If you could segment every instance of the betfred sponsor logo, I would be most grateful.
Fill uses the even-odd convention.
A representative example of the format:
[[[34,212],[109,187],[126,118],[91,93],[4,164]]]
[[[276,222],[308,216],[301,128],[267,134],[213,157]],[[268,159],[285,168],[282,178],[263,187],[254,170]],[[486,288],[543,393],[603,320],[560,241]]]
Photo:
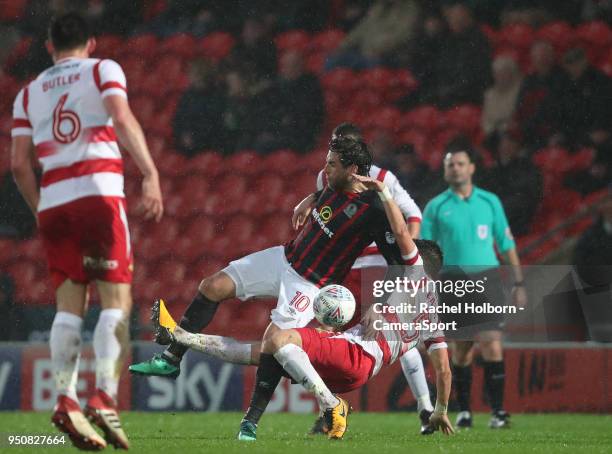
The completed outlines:
[[[22,351],[22,375],[21,408],[24,410],[47,411],[52,409],[56,401],[55,384],[49,348],[45,346],[38,347],[24,347]],[[95,390],[95,362],[93,349],[89,347],[82,350],[79,365],[79,377],[77,383],[77,394],[82,407]],[[130,377],[126,370],[131,359],[129,354],[125,361],[120,383],[118,401],[120,409],[130,409]]]

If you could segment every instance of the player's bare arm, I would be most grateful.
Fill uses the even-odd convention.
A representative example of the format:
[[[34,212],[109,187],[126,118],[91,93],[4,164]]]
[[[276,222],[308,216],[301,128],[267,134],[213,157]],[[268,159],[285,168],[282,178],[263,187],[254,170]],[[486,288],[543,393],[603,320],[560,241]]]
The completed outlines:
[[[502,255],[502,259],[504,263],[510,264],[512,268],[515,285],[513,285],[511,293],[513,304],[519,307],[525,307],[527,303],[527,294],[524,285],[524,278],[519,257],[516,248],[511,248]]]
[[[439,348],[431,351],[429,355],[436,374],[436,384],[437,394],[434,412],[430,418],[430,422],[436,429],[440,429],[444,434],[449,435],[455,433],[447,414],[447,409],[450,396],[452,377],[449,362],[447,348]]]
[[[104,105],[113,120],[115,130],[120,142],[132,157],[143,175],[141,207],[146,219],[154,219],[159,222],[163,214],[163,204],[158,172],[149,152],[142,128],[133,114],[126,99],[120,96],[112,95],[104,98]]]
[[[33,154],[34,148],[31,136],[22,135],[13,137],[11,149],[11,167],[14,179],[18,188],[36,218],[39,199],[39,190],[38,185],[32,164]]]
[[[312,193],[302,200],[294,209],[292,217],[292,225],[295,231],[303,226],[306,220],[310,214],[313,205],[315,201],[315,195],[316,194]]]
[[[402,255],[409,255],[415,250],[416,246],[409,231],[403,216],[398,206],[391,196],[385,184],[376,179],[353,174],[353,177],[368,189],[377,191],[381,197],[386,214]]]

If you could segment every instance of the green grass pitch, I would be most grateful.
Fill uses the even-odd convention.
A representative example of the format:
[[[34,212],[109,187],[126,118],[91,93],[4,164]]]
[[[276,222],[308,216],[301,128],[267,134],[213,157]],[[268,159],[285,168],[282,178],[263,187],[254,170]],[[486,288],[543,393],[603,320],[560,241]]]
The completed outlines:
[[[332,442],[321,436],[310,436],[306,434],[314,419],[314,415],[273,414],[264,415],[258,431],[258,441],[251,443],[235,441],[238,425],[242,415],[237,413],[149,413],[127,412],[121,416],[132,445],[129,452],[144,453],[164,452],[180,454],[203,453],[280,453],[284,454],[355,453],[379,454],[383,452],[422,453],[548,453],[561,452],[612,453],[612,415],[553,414],[535,415],[512,415],[513,428],[494,431],[487,427],[488,415],[480,414],[475,416],[475,428],[445,438],[439,433],[426,437],[418,435],[418,423],[414,414],[398,413],[354,413],[349,420],[349,430],[343,440]],[[0,431],[5,440],[7,434],[55,434],[47,413],[12,413],[0,413]],[[0,448],[0,452],[13,453],[52,452],[78,452],[73,447],[8,447],[5,443]]]

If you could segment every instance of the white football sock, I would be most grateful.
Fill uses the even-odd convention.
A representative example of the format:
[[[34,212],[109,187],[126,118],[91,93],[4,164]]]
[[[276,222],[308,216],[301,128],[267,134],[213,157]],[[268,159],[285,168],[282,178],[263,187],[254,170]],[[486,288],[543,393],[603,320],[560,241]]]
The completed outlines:
[[[51,328],[49,340],[53,370],[57,393],[60,395],[65,395],[77,402],[76,386],[78,375],[78,368],[81,346],[81,336],[82,318],[76,315],[66,312],[61,311],[56,313]]]
[[[424,371],[424,365],[420,353],[417,348],[412,348],[402,355],[400,359],[401,366],[405,377],[408,383],[413,395],[417,401],[418,413],[422,410],[433,411],[433,407],[431,401],[428,387]]]
[[[96,360],[96,388],[100,389],[116,401],[117,397],[119,377],[121,366],[119,359],[121,355],[121,343],[118,337],[118,328],[121,329],[120,324],[127,323],[123,310],[114,308],[116,309],[105,309],[101,311],[93,335],[93,343]]]
[[[232,338],[212,335],[191,333],[177,326],[173,334],[177,342],[192,349],[211,355],[224,361],[236,364],[247,365],[251,364],[251,352],[252,348],[251,344],[239,342]]]
[[[276,359],[295,381],[303,385],[305,389],[312,393],[318,401],[320,409],[325,409],[332,408],[338,405],[339,401],[328,388],[323,381],[312,365],[305,351],[295,344],[287,344],[280,348],[274,355]]]

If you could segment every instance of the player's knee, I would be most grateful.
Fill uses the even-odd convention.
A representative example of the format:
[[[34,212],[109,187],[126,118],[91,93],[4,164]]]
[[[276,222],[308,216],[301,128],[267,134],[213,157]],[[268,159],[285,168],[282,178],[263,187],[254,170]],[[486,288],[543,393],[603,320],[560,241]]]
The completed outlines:
[[[233,290],[233,283],[229,277],[223,273],[219,272],[203,279],[200,284],[198,290],[201,293],[209,299],[216,302],[222,301],[233,296],[232,292]]]
[[[266,339],[264,339],[263,346],[263,352],[266,353],[272,354],[276,352],[281,348],[286,345],[292,342],[291,330],[280,330],[275,332],[270,336]]]

